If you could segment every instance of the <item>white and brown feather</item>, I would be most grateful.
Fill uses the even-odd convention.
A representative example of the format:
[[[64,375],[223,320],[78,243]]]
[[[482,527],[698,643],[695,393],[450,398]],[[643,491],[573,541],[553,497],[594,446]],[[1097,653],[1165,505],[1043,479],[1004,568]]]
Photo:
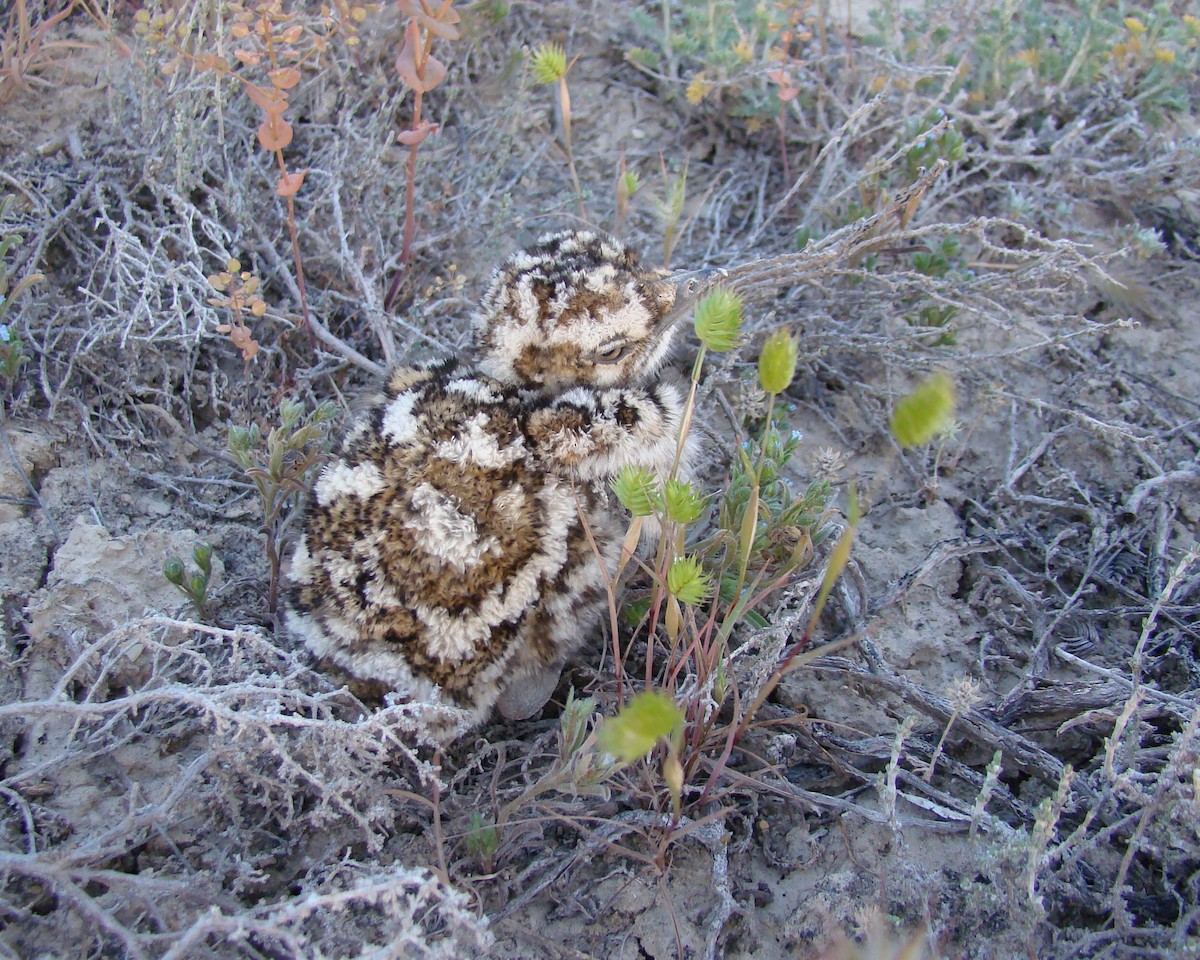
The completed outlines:
[[[318,655],[360,680],[376,682],[410,699],[451,704],[462,711],[463,727],[483,720],[506,689],[556,675],[564,659],[590,636],[607,605],[606,574],[614,569],[628,518],[608,492],[609,481],[630,462],[665,475],[674,461],[684,391],[675,379],[654,377],[669,347],[670,329],[660,323],[674,304],[674,290],[658,273],[644,271],[625,247],[590,234],[559,234],[510,259],[494,276],[476,322],[479,362],[473,367],[454,360],[392,371],[383,392],[349,430],[339,455],[325,466],[314,486],[303,532],[291,559],[288,625]],[[621,344],[619,360],[605,364],[594,359],[614,343]]]

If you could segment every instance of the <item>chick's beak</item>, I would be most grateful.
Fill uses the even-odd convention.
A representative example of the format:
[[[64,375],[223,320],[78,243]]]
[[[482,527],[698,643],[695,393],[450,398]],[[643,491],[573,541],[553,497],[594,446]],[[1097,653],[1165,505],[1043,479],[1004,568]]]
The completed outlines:
[[[716,268],[705,268],[678,272],[668,277],[667,282],[673,284],[676,290],[674,305],[664,316],[657,326],[660,331],[664,330],[684,318],[690,316],[698,302],[723,280],[727,274],[727,270]]]

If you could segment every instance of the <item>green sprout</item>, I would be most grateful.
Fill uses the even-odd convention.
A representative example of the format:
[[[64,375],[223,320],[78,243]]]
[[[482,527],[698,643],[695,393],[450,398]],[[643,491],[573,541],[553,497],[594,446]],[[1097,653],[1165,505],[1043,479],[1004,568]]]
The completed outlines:
[[[468,852],[481,859],[490,862],[499,848],[501,837],[500,829],[493,823],[488,822],[480,811],[474,811],[470,816],[468,828],[465,839]]]
[[[165,579],[179,589],[192,605],[198,615],[202,617],[206,616],[209,601],[208,590],[212,572],[212,563],[213,547],[207,543],[201,543],[194,547],[192,557],[198,571],[188,575],[183,561],[177,557],[170,557],[164,564],[162,573]]]
[[[271,430],[267,437],[264,452],[262,432],[256,423],[246,427],[230,425],[227,439],[227,451],[255,486],[260,496],[263,513],[262,530],[266,537],[266,548],[270,570],[268,601],[271,611],[276,609],[282,557],[282,539],[289,517],[320,459],[320,451],[328,423],[336,414],[336,406],[326,401],[307,414],[301,402],[285,398],[280,404],[280,426]]]

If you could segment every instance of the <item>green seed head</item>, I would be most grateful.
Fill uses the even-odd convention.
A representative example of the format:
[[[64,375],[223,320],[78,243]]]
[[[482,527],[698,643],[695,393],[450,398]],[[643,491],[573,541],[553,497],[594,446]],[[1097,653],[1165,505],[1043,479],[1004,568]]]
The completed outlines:
[[[702,603],[709,595],[711,591],[710,577],[704,573],[698,560],[693,557],[684,556],[676,559],[668,570],[667,579],[668,589],[680,602],[691,605]]]
[[[567,61],[564,47],[552,43],[539,46],[534,52],[531,59],[531,71],[535,81],[540,84],[553,84],[564,78],[567,72]]]
[[[706,504],[706,498],[702,495],[688,482],[672,479],[666,482],[664,489],[664,499],[666,516],[673,522],[685,525],[695,522],[700,516]]]
[[[626,465],[612,482],[612,490],[622,504],[634,517],[651,515],[659,509],[660,498],[655,477],[647,469]]]
[[[163,569],[163,576],[172,584],[182,587],[184,583],[185,575],[185,569],[182,561],[178,557],[168,559],[164,564]]]
[[[597,734],[599,748],[624,763],[635,762],[645,756],[661,738],[668,737],[684,723],[684,715],[671,697],[663,692],[647,691],[636,695],[619,713],[602,724]]]
[[[701,300],[695,309],[695,328],[697,336],[706,348],[715,352],[724,352],[729,350],[735,345],[740,326],[742,301],[736,294],[724,289],[716,289]]]
[[[199,569],[207,575],[211,575],[211,561],[213,550],[212,544],[202,543],[193,548],[193,557]]]
[[[760,387],[769,394],[780,394],[791,384],[794,376],[798,354],[798,339],[792,335],[784,328],[779,328],[765,341],[758,363]]]
[[[929,442],[952,423],[956,404],[956,392],[953,383],[945,373],[935,373],[920,384],[916,389],[897,404],[890,421],[890,433],[903,448],[921,446]]]

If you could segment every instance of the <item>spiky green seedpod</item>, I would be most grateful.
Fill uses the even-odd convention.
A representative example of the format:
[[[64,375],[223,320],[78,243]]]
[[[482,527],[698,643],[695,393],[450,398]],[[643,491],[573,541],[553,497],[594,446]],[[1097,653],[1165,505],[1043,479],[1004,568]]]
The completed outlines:
[[[896,406],[890,421],[890,433],[903,448],[910,448],[926,444],[947,427],[953,419],[956,402],[956,391],[953,383],[945,373],[935,373],[925,380],[911,393],[902,399]]]
[[[567,71],[567,60],[564,48],[557,44],[550,43],[539,46],[533,53],[530,64],[532,74],[535,81],[540,84],[553,84],[564,78]]]
[[[667,577],[668,590],[681,602],[692,606],[701,603],[710,595],[711,589],[710,577],[702,569],[699,561],[695,557],[685,556],[675,559],[668,570]]]
[[[624,763],[635,762],[645,756],[661,738],[669,736],[684,723],[684,715],[671,697],[662,692],[646,691],[635,696],[616,716],[606,720],[597,732],[597,743],[601,749]]]
[[[611,488],[618,499],[634,517],[647,516],[656,512],[659,506],[660,498],[656,480],[652,473],[646,469],[628,465],[623,467],[611,484]]]
[[[724,352],[729,350],[735,345],[740,327],[742,302],[740,297],[730,291],[718,288],[701,300],[695,309],[694,325],[697,336],[706,348],[715,352]]]
[[[798,340],[785,329],[780,327],[764,342],[758,365],[760,387],[768,394],[780,394],[791,384],[794,377],[798,354]]]
[[[707,498],[701,494],[688,482],[670,478],[666,483],[664,489],[664,499],[666,516],[673,522],[685,525],[695,522],[701,515],[706,505]]]

